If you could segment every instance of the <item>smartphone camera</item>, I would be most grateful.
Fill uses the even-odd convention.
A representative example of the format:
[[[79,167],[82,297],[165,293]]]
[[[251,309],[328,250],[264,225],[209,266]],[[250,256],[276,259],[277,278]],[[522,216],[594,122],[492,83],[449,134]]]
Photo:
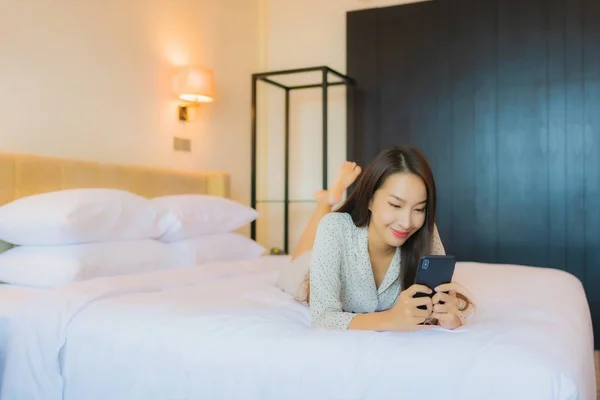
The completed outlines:
[[[429,261],[430,260],[426,259],[423,261],[422,268],[423,270],[427,270],[428,269]]]

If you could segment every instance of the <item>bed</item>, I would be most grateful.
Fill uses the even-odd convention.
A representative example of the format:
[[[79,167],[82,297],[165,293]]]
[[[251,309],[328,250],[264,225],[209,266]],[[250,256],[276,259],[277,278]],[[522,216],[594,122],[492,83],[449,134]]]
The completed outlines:
[[[145,197],[155,197],[163,195],[189,193],[206,194],[225,197],[229,197],[229,174],[219,171],[181,171],[117,164],[93,162],[89,161],[28,154],[10,153],[0,153],[0,206],[30,195],[65,189],[82,188],[111,188],[127,190]],[[0,284],[0,372],[2,371],[5,349],[5,344],[10,318],[24,303],[45,290],[36,288],[14,285]]]
[[[460,262],[455,277],[476,297],[478,310],[465,326],[452,332],[436,327],[423,331],[407,333],[381,332],[337,332],[311,328],[307,306],[278,289],[275,284],[281,270],[293,266],[287,256],[264,256],[246,260],[209,262],[172,269],[90,279],[35,293],[26,300],[28,306],[11,315],[0,399],[69,399],[262,399],[386,399],[409,398],[566,400],[571,399],[595,399],[595,384],[592,330],[588,305],[580,282],[568,273],[553,269]]]
[[[44,291],[41,289],[4,284],[0,284],[0,376],[2,376],[3,372],[5,358],[6,346],[10,329],[10,324],[12,316],[18,313],[22,306],[33,299],[38,294]]]

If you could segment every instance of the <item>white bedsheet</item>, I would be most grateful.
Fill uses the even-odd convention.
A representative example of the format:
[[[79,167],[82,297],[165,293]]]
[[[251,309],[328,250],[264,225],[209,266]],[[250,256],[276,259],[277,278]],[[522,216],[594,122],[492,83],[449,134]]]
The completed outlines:
[[[2,376],[5,357],[5,353],[7,344],[7,339],[9,332],[11,319],[13,315],[18,314],[20,309],[31,300],[39,293],[45,290],[28,287],[4,284],[0,284],[0,376]]]
[[[49,292],[33,310],[14,321],[2,391],[1,400],[68,400],[263,399],[411,399],[538,400],[595,399],[592,331],[588,308],[580,282],[562,271],[511,266],[458,263],[456,277],[478,300],[478,312],[467,326],[451,332],[438,327],[410,333],[311,330],[308,309],[274,287],[278,269],[288,261],[278,255],[250,262],[217,263],[198,267],[83,282]]]

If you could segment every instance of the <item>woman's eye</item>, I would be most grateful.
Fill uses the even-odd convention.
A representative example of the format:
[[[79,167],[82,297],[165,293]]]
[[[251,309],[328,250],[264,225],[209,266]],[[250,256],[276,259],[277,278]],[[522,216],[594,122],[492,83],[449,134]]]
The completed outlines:
[[[421,213],[424,212],[425,212],[425,208],[420,208],[422,209],[417,209],[416,211]]]
[[[400,208],[400,206],[392,203],[389,203],[389,205],[395,208]]]

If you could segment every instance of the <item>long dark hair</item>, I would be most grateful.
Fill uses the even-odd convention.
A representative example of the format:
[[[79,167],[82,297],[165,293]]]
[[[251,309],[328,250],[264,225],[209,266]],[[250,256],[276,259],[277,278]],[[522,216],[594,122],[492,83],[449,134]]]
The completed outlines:
[[[389,176],[398,173],[409,173],[420,177],[426,186],[427,196],[425,219],[423,226],[409,238],[401,247],[401,261],[402,271],[400,279],[402,291],[414,283],[418,261],[423,255],[430,255],[435,223],[436,209],[436,189],[432,171],[425,157],[418,149],[407,146],[396,146],[383,151],[367,167],[360,177],[354,188],[346,200],[335,212],[346,213],[350,214],[355,225],[359,227],[368,226],[371,216],[369,208],[369,203],[378,189],[383,185]]]

